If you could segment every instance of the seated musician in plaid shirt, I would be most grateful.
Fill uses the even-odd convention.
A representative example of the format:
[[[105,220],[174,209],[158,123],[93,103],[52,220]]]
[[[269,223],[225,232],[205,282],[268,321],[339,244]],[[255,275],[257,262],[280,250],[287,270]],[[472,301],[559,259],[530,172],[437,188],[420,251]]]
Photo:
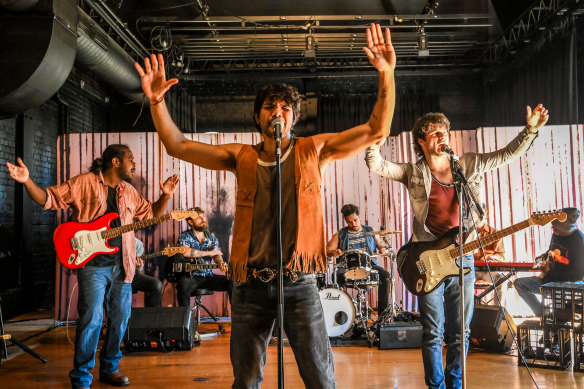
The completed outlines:
[[[204,212],[200,207],[195,208],[199,215],[196,219],[188,218],[187,222],[190,228],[184,231],[179,235],[178,242],[178,246],[185,246],[191,249],[184,252],[184,257],[191,258],[196,258],[196,263],[201,264],[217,264],[222,272],[227,272],[227,263],[223,261],[222,253],[220,250],[218,239],[215,235],[208,231],[208,227]],[[177,297],[179,306],[189,306],[190,302],[191,294],[197,289],[203,288],[215,291],[227,291],[231,300],[231,294],[232,282],[223,275],[216,274],[210,269],[204,270],[196,270],[177,275]]]

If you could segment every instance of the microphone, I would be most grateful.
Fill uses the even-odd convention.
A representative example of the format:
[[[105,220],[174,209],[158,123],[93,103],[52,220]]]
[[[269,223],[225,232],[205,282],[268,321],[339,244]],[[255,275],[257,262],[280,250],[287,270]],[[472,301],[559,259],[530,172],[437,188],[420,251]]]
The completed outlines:
[[[440,150],[445,153],[452,155],[454,155],[454,154],[453,150],[448,146],[449,145],[443,144]]]
[[[277,141],[281,141],[282,135],[282,130],[284,126],[285,121],[281,118],[276,118],[272,120],[271,125],[274,130],[274,139]]]

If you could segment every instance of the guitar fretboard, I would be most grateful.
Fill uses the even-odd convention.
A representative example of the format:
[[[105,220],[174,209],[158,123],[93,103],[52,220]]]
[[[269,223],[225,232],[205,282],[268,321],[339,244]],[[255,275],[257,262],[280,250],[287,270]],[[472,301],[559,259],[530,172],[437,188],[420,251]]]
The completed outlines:
[[[530,219],[524,221],[488,235],[480,239],[483,245],[483,246],[491,244],[507,236],[531,226]],[[463,253],[468,254],[481,247],[480,246],[478,240],[474,241],[463,245]],[[459,247],[452,249],[449,252],[451,258],[455,258],[459,257],[460,251]]]
[[[145,220],[122,226],[102,231],[101,235],[105,239],[111,238],[120,235],[124,233],[143,228],[169,220],[171,218],[171,214],[166,214],[161,216],[150,219]]]
[[[149,260],[157,257],[162,256],[164,255],[164,251],[158,251],[160,252],[156,252],[148,254],[141,256],[142,260]]]

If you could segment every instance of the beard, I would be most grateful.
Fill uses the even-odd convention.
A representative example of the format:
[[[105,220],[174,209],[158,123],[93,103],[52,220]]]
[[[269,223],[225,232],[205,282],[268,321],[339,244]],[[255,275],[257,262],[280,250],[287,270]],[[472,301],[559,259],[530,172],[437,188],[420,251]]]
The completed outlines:
[[[206,223],[199,226],[192,226],[193,230],[200,232],[204,232],[207,231],[208,227]]]

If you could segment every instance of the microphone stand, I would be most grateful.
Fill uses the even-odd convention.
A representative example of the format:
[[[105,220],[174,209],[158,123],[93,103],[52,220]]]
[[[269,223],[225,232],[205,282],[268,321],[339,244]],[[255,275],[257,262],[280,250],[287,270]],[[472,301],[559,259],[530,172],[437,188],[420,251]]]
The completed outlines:
[[[470,331],[466,329],[465,312],[464,277],[464,268],[463,264],[464,252],[464,231],[463,216],[465,193],[474,203],[482,218],[484,212],[471,191],[467,187],[468,183],[457,160],[458,158],[452,152],[448,152],[450,159],[450,166],[457,195],[459,207],[459,246],[460,252],[459,256],[460,260],[459,271],[459,284],[461,293],[460,306],[460,319],[461,353],[462,388],[466,389],[466,334]],[[468,211],[472,213],[470,205]]]
[[[278,340],[277,344],[278,348],[278,389],[284,389],[284,364],[283,345],[284,327],[283,323],[284,317],[284,303],[283,280],[282,236],[282,197],[281,162],[281,142],[282,136],[281,132],[282,124],[273,125],[276,149],[275,148],[276,164],[277,196],[277,215],[276,238],[276,249],[277,261],[278,283]]]

